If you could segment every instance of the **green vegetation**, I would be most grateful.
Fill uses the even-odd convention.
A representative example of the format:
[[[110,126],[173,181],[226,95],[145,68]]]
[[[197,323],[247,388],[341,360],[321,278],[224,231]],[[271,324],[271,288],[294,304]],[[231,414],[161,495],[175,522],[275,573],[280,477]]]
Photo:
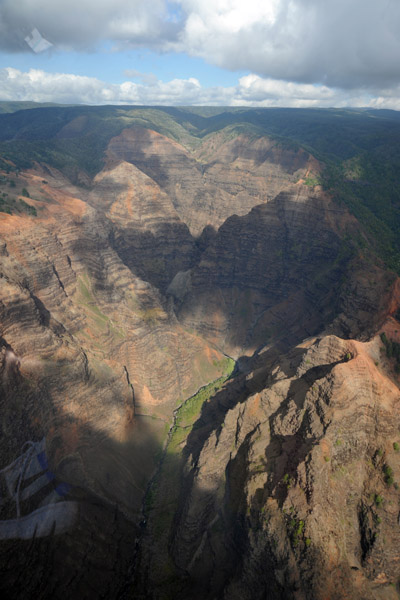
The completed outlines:
[[[301,109],[221,108],[199,107],[194,108],[110,106],[91,107],[83,106],[49,106],[32,103],[2,102],[0,106],[0,165],[8,172],[31,166],[36,161],[49,164],[61,170],[76,183],[82,170],[92,178],[104,165],[104,152],[110,140],[128,127],[148,128],[179,142],[191,150],[205,140],[210,142],[210,149],[205,148],[202,160],[207,160],[207,154],[216,151],[218,144],[243,134],[251,141],[266,135],[278,149],[300,154],[306,159],[308,154],[315,156],[323,167],[323,172],[317,176],[311,172],[304,183],[309,186],[321,185],[330,192],[337,202],[346,206],[359,219],[362,229],[357,249],[381,256],[388,267],[400,273],[400,157],[400,119],[397,111],[356,109]],[[220,135],[214,146],[213,136],[217,131]]]
[[[388,340],[387,335],[383,332],[380,337],[385,347],[387,357],[390,358],[395,357],[395,369],[396,373],[400,373],[400,343],[392,340]]]
[[[377,494],[376,494],[374,498],[374,501],[377,507],[381,507],[383,503],[384,499],[381,495]]]
[[[362,225],[367,236],[370,246],[384,261],[389,268],[400,272],[400,241],[397,235],[398,228],[400,224],[400,194],[398,190],[398,167],[400,163],[400,154],[397,150],[394,156],[380,156],[372,150],[363,154],[360,160],[363,164],[363,178],[359,180],[353,180],[349,179],[342,163],[338,162],[328,164],[324,172],[324,188],[332,193],[337,202],[345,204]]]
[[[193,396],[187,399],[176,411],[174,427],[171,432],[170,440],[167,449],[168,452],[176,452],[180,443],[187,437],[199,415],[203,404],[211,398],[221,389],[225,382],[230,376],[234,367],[234,361],[230,358],[226,364],[226,373],[215,381],[203,387]]]
[[[159,320],[167,318],[165,313],[159,306],[154,308],[149,308],[144,310],[140,312],[140,316],[147,325],[154,326],[158,323]]]
[[[396,451],[394,452],[399,452],[400,450],[400,446],[398,442],[394,442],[393,445],[393,449]]]
[[[26,214],[30,216],[37,216],[37,211],[35,207],[27,203],[21,199],[17,199],[10,197],[5,193],[0,194],[0,213],[5,213],[10,215],[15,214]]]
[[[37,211],[35,207],[30,205],[23,200],[19,200],[19,207],[21,207],[23,211],[27,213],[28,215],[37,216]]]
[[[104,152],[111,138],[118,135],[125,129],[133,126],[151,129],[178,141],[191,145],[196,145],[196,138],[188,130],[191,126],[189,121],[184,128],[181,123],[168,114],[168,110],[136,107],[113,107],[109,106],[95,107],[78,106],[74,107],[57,107],[32,109],[11,114],[0,114],[0,157],[10,160],[20,168],[29,168],[35,161],[48,163],[66,173],[73,181],[78,182],[78,171],[82,170],[92,177],[103,168]],[[14,139],[15,133],[25,131],[24,138]]]
[[[287,488],[288,491],[292,486],[294,484],[294,480],[289,474],[285,474],[282,480],[284,484]]]
[[[0,113],[12,113],[17,111],[30,109],[37,108],[42,107],[40,108],[57,106],[57,104],[53,103],[41,103],[30,101],[0,101]],[[63,105],[58,105],[59,106]]]
[[[199,416],[203,405],[219,390],[232,373],[235,364],[233,360],[224,362],[227,369],[224,376],[202,388],[195,394],[182,403],[175,411],[175,421],[169,432],[169,438],[160,461],[160,468],[154,480],[148,490],[145,500],[145,511],[147,515],[151,514],[149,525],[156,544],[155,551],[159,558],[158,566],[160,578],[163,579],[163,590],[171,590],[171,597],[174,597],[173,589],[179,577],[174,566],[169,557],[168,551],[169,535],[174,516],[178,503],[181,490],[182,447]],[[220,531],[220,526],[217,522],[213,524],[213,533]]]
[[[297,547],[304,534],[304,526],[305,524],[303,520],[299,520],[296,518],[291,518],[288,525],[288,529],[291,542],[293,547]],[[308,547],[311,542],[305,542]]]
[[[385,482],[389,487],[394,483],[393,470],[390,466],[386,465],[385,464],[384,471],[384,476]]]
[[[212,362],[213,366],[221,370],[225,373],[231,373],[234,367],[234,363],[233,359],[230,358],[225,356],[219,360],[215,360],[215,358]]]
[[[157,509],[153,517],[153,525],[156,538],[160,539],[168,533],[172,520],[174,512],[171,507],[177,503],[180,491],[180,467],[182,457],[181,452],[183,444],[190,433],[201,412],[202,406],[220,390],[233,371],[235,362],[230,358],[226,363],[226,371],[224,375],[215,381],[210,383],[202,388],[195,394],[185,401],[176,409],[174,423],[169,432],[169,437],[162,460],[161,468],[146,497],[146,509],[152,510],[155,506],[158,493],[163,495],[163,505],[166,509]]]
[[[307,178],[304,183],[308,186],[310,187],[314,187],[318,185],[321,183],[319,179],[314,177],[307,177]]]

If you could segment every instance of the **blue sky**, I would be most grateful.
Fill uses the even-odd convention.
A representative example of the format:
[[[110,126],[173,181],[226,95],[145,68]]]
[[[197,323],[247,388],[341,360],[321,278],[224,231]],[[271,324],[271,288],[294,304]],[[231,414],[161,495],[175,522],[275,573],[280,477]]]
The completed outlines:
[[[146,48],[136,49],[122,49],[114,52],[112,42],[103,42],[94,50],[83,52],[50,50],[37,54],[27,48],[27,52],[21,53],[0,52],[0,65],[15,68],[22,71],[32,69],[39,69],[51,73],[73,73],[77,75],[95,77],[117,85],[127,79],[126,72],[134,69],[139,73],[153,74],[162,81],[168,81],[177,77],[185,79],[196,77],[203,86],[223,85],[228,86],[237,84],[238,76],[246,75],[246,71],[237,71],[233,72],[208,63],[203,58],[191,57],[184,53],[159,53]]]
[[[249,106],[368,106],[400,109],[400,3],[396,0],[262,0],[151,0],[37,0],[0,0],[0,99],[91,103],[244,105]],[[33,35],[44,51],[34,52],[24,39]]]

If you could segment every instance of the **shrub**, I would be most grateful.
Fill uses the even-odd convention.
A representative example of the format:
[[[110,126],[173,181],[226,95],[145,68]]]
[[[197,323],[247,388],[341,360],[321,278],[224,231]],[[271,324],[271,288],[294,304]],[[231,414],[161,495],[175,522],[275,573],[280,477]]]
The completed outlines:
[[[21,208],[29,215],[37,216],[37,212],[35,207],[30,205],[24,201],[22,199],[20,202]]]
[[[397,453],[400,449],[400,447],[399,443],[395,442],[394,441],[393,446],[394,449]]]
[[[386,465],[384,469],[385,481],[388,486],[390,486],[394,483],[393,470],[390,466]]]
[[[297,547],[299,540],[303,535],[304,526],[305,524],[303,520],[298,521],[294,518],[292,518],[289,524],[291,531],[290,538],[291,536],[292,546]]]
[[[283,478],[283,482],[287,487],[288,491],[291,488],[294,482],[293,478],[289,476],[290,475],[286,473]]]

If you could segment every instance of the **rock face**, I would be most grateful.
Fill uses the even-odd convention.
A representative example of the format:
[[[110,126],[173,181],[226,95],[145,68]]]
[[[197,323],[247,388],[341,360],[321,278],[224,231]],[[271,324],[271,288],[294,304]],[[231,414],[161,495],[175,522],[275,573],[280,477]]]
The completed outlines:
[[[398,487],[388,483],[388,466],[396,481],[400,474],[400,459],[394,445],[399,436],[399,391],[397,385],[383,374],[385,364],[379,336],[365,343],[326,336],[311,340],[278,359],[266,355],[259,359],[263,366],[229,384],[204,409],[197,428],[188,437],[184,452],[186,462],[177,518],[171,537],[171,553],[179,570],[189,576],[186,592],[197,598],[344,598],[394,598],[398,571],[398,547],[400,532],[398,524]]]
[[[399,394],[393,358],[386,356],[378,333],[383,327],[389,340],[397,341],[400,326],[394,318],[400,299],[398,282],[368,250],[368,237],[355,218],[307,178],[322,168],[306,150],[265,137],[226,129],[196,137],[186,132],[185,143],[136,125],[110,135],[104,155],[104,168],[93,177],[75,170],[73,180],[49,163],[21,171],[5,161],[0,176],[1,203],[8,209],[0,215],[0,406],[2,411],[0,449],[0,558],[3,589],[10,598],[62,597],[244,599],[396,598],[398,571]],[[68,144],[84,135],[91,118],[82,115],[56,127],[55,140]],[[228,367],[227,355],[237,359],[234,374],[223,384]],[[18,200],[13,204],[2,190],[12,190]],[[24,570],[29,572],[29,584],[21,583]]]
[[[18,177],[16,185],[30,188],[32,196],[41,197],[42,201],[35,201],[40,216],[32,217],[3,214],[0,219],[0,233],[2,242],[0,323],[1,327],[1,454],[3,467],[15,460],[26,442],[46,438],[48,459],[58,479],[70,484],[84,504],[100,503],[97,519],[120,523],[129,518],[130,528],[129,554],[131,561],[144,493],[163,440],[164,432],[176,403],[221,373],[221,354],[192,333],[185,332],[163,302],[158,290],[126,266],[112,245],[119,233],[102,207],[95,208],[76,196],[80,193],[55,172],[47,172],[45,185],[41,173],[30,172]],[[71,569],[76,569],[93,544],[97,544],[106,566],[113,559],[106,546],[91,533],[96,524],[87,522],[62,544],[65,549],[76,539],[76,561],[71,562]],[[59,571],[57,565],[63,554],[59,551],[53,568],[49,570],[49,590],[58,583]],[[5,580],[7,588],[19,577],[22,564],[11,560],[12,572]],[[16,517],[16,503],[12,501],[3,507],[2,520]],[[123,523],[121,532],[116,531],[115,556],[119,553],[118,536],[126,540],[129,531]],[[97,576],[87,563],[89,591]],[[74,579],[69,592],[76,593],[82,582]],[[22,542],[16,542],[15,551],[20,556]],[[11,542],[7,542],[4,556],[9,557]],[[140,256],[137,269],[138,273],[146,257]],[[114,211],[118,214],[117,200],[113,202]],[[115,506],[120,517],[114,521]],[[38,554],[43,544],[38,540]],[[114,245],[122,253],[120,244]],[[72,576],[67,568],[67,579]]]
[[[185,285],[170,284],[169,292],[175,296],[176,310],[181,322],[200,331],[235,357],[250,353],[272,340],[280,340],[286,347],[323,329],[337,318],[336,324],[340,332],[347,318],[346,334],[352,337],[360,334],[369,320],[370,332],[382,316],[387,302],[387,296],[381,296],[381,286],[375,289],[365,284],[367,277],[380,279],[382,286],[390,285],[390,277],[361,258],[350,258],[351,250],[344,238],[358,235],[357,224],[348,214],[320,192],[312,192],[305,186],[293,186],[289,191],[280,193],[274,200],[254,208],[244,217],[232,216],[223,224],[202,255],[197,265],[186,274]],[[349,287],[357,285],[356,301]]]
[[[107,150],[107,155],[110,161],[121,160],[132,163],[154,180],[168,195],[182,221],[188,225],[192,234],[198,236],[207,224],[217,228],[232,214],[245,215],[255,206],[272,199],[282,190],[306,175],[312,169],[317,173],[319,169],[317,161],[303,150],[286,150],[277,143],[267,138],[251,139],[243,135],[231,137],[225,132],[209,136],[192,151],[153,131],[147,129],[132,128],[123,131],[121,135],[111,140]]]

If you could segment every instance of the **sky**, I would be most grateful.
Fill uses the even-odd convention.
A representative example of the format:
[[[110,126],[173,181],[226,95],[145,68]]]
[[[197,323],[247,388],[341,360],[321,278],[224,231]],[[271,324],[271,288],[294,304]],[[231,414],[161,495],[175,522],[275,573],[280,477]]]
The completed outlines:
[[[31,100],[39,102],[102,104],[262,106],[311,107],[364,107],[400,109],[400,0],[0,0],[0,100]]]

